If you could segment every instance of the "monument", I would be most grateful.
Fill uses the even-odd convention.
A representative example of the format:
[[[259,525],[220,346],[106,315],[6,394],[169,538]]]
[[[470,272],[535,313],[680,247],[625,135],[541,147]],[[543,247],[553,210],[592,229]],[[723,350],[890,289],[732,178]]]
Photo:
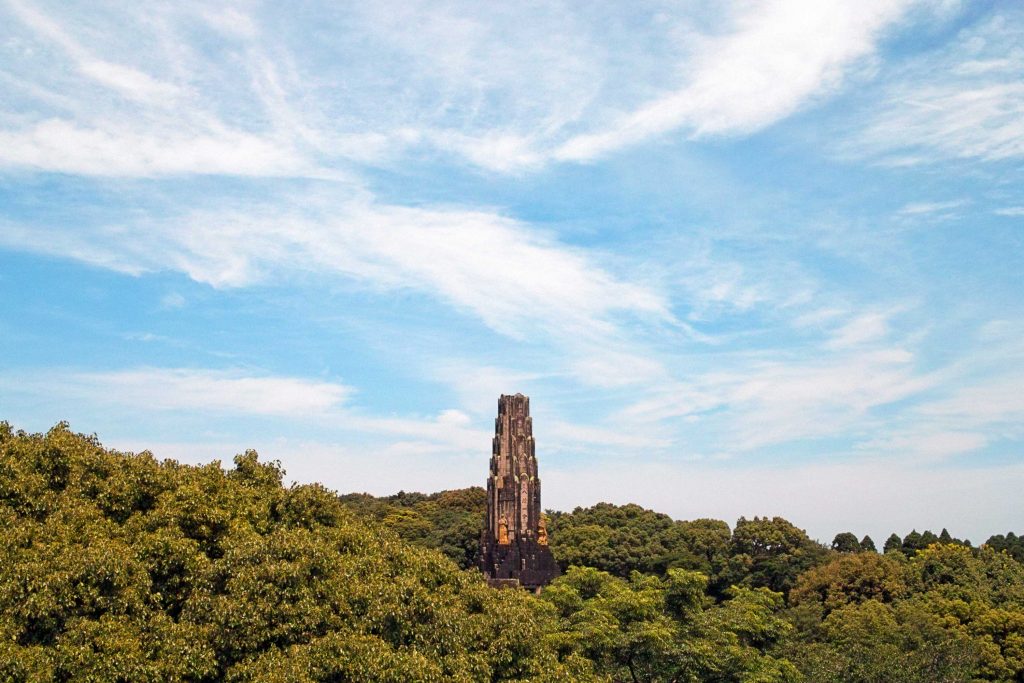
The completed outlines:
[[[559,569],[548,546],[547,532],[541,510],[541,488],[537,465],[528,397],[521,394],[500,396],[487,487],[487,516],[480,543],[480,568],[492,586],[521,586],[536,590],[559,575]]]

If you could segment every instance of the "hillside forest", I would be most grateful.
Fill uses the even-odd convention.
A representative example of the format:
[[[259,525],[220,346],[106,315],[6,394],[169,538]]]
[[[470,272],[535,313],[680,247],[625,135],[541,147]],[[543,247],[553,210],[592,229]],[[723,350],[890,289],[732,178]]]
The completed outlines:
[[[116,452],[61,423],[45,434],[29,434],[0,422],[0,681],[23,682],[311,682],[370,681],[872,682],[1024,681],[1024,540],[1013,532],[993,536],[978,546],[945,532],[905,530],[878,541],[846,531],[824,546],[781,517],[678,521],[635,505],[609,505],[547,513],[550,544],[564,574],[538,594],[489,588],[473,565],[486,504],[480,488],[378,498],[364,494],[339,495],[317,484],[286,484],[280,463],[261,461],[253,450],[234,457],[232,464],[186,465],[149,454]]]

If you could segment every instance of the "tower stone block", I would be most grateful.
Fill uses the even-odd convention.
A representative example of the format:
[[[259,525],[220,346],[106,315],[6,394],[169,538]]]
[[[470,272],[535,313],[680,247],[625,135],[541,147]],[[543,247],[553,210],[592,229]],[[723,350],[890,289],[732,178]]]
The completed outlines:
[[[537,466],[528,397],[521,394],[500,396],[487,487],[487,515],[480,543],[480,568],[493,586],[520,585],[529,588],[538,588],[559,575],[559,569],[547,544],[547,534],[541,511],[541,487]]]

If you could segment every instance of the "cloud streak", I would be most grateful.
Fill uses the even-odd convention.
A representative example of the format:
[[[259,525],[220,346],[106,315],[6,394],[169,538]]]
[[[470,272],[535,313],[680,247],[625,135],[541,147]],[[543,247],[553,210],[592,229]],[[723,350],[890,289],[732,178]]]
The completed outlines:
[[[147,44],[149,57],[96,42],[96,34],[75,11],[46,13],[21,2],[10,3],[10,18],[29,31],[25,39],[39,49],[12,53],[6,74],[18,95],[6,104],[13,121],[0,128],[0,165],[92,175],[145,176],[190,173],[273,176],[320,176],[350,172],[353,164],[388,164],[424,150],[460,157],[484,169],[516,173],[561,161],[587,161],[668,133],[696,136],[749,135],[840,89],[851,73],[874,54],[879,36],[903,15],[907,2],[861,2],[855,11],[843,2],[776,1],[760,5],[736,4],[715,23],[728,29],[711,34],[684,10],[639,8],[638,17],[652,16],[648,24],[626,21],[634,33],[623,33],[603,10],[520,7],[482,10],[480,6],[402,3],[324,13],[322,31],[298,41],[284,18],[233,9],[218,13],[185,5],[162,9],[155,20],[122,11],[115,20],[131,26]],[[87,22],[103,26],[116,18],[97,12]],[[213,28],[216,40],[197,41],[199,27]],[[61,52],[48,63],[35,57],[53,46]],[[284,30],[264,31],[264,23],[285,21]],[[80,78],[70,80],[61,68],[67,63]],[[401,82],[381,78],[382,73],[403,73]],[[314,57],[315,46],[334,58]],[[65,106],[46,106],[59,98]]]
[[[220,413],[302,418],[325,413],[343,405],[353,392],[351,388],[341,384],[288,377],[254,375],[235,370],[215,370],[188,368],[142,368],[107,372],[81,372],[64,375],[58,380],[47,378],[46,383],[60,384],[64,396],[87,402],[98,401],[114,405],[158,411],[214,411]],[[29,378],[19,378],[20,387],[33,386],[36,382]]]
[[[272,274],[314,270],[362,282],[380,290],[412,289],[425,293],[473,315],[503,334],[520,339],[537,330],[603,337],[614,331],[613,315],[624,312],[672,322],[666,299],[653,288],[619,279],[594,263],[589,253],[564,245],[525,223],[485,210],[390,206],[365,197],[338,201],[306,196],[290,205],[197,211],[133,225],[99,225],[87,228],[9,226],[0,237],[5,246],[67,257],[132,274],[172,269],[215,287],[241,287],[269,278]]]
[[[867,158],[887,165],[904,166],[954,159],[988,162],[997,162],[1024,157],[1024,58],[1018,48],[1024,36],[1018,10],[1010,17],[996,16],[966,30],[938,55],[930,53],[915,60],[898,72],[884,88],[882,102],[872,101],[869,112],[858,112],[858,116],[866,115],[868,123],[853,139],[840,145],[840,154],[852,158]]]
[[[761,129],[793,113],[816,97],[822,97],[840,86],[849,67],[874,53],[877,35],[902,14],[909,2],[867,2],[854,6],[841,2],[774,2],[744,7],[744,12],[734,19],[735,28],[723,36],[697,39],[702,45],[691,63],[685,86],[645,104],[602,131],[581,134],[566,141],[555,152],[556,159],[586,161],[628,145],[679,129],[694,137],[748,133]]]

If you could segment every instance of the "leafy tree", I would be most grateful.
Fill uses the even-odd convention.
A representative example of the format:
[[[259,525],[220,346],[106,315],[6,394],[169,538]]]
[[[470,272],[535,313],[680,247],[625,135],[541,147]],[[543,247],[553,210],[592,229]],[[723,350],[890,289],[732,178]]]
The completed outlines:
[[[703,518],[690,521],[677,522],[673,530],[678,534],[678,541],[669,538],[665,567],[679,567],[698,571],[712,578],[713,583],[728,564],[731,529],[725,521]]]
[[[861,540],[859,544],[861,552],[877,552],[877,550],[874,542],[869,535],[865,535]]]
[[[805,532],[781,517],[767,518],[754,517],[751,521],[741,517],[737,522],[730,544],[731,557],[727,577],[734,584],[768,588],[774,591],[785,593],[793,586],[799,574],[827,558],[828,550],[808,537]]]
[[[838,534],[830,551],[782,518],[739,519],[734,530],[716,519],[681,522],[635,505],[608,505],[551,514],[550,537],[561,562],[595,563],[597,567],[572,566],[538,597],[521,590],[490,590],[472,567],[486,498],[480,488],[376,497],[356,493],[341,497],[319,485],[284,486],[281,466],[246,450],[226,469],[218,462],[196,467],[102,448],[95,436],[75,435],[63,422],[44,435],[26,434],[0,424],[0,681],[99,681],[288,682],[446,680],[457,681],[794,681],[837,682],[1024,681],[1024,567],[1020,537],[1010,532],[977,549],[943,531],[890,536],[880,556],[870,539]]]
[[[902,552],[902,541],[896,533],[892,533],[886,541],[883,548],[883,552],[887,554],[891,552]]]
[[[985,545],[998,551],[1004,551],[1019,562],[1024,562],[1024,537],[1018,536],[1014,532],[1010,532],[1005,535],[1000,534],[991,536],[986,542]]]
[[[332,493],[318,486],[283,487],[280,464],[261,462],[252,450],[236,457],[232,469],[225,470],[217,463],[196,467],[103,449],[95,438],[74,434],[62,423],[45,435],[30,435],[0,426],[0,617],[0,681],[224,681],[593,680],[590,662],[573,653],[559,654],[554,642],[562,626],[550,607],[523,591],[492,591],[475,572],[464,572],[438,552],[409,545],[384,525],[356,516]],[[446,502],[406,496],[409,507]]]
[[[829,562],[806,571],[799,578],[789,597],[791,606],[813,601],[821,606],[823,616],[836,609],[870,600],[888,604],[907,594],[904,563],[889,555],[880,555],[876,553],[851,553],[837,556]]]
[[[850,553],[859,552],[861,548],[860,544],[854,534],[850,532],[842,532],[835,536],[831,546],[832,550],[842,553]]]
[[[592,568],[570,567],[565,575],[553,582],[542,594],[541,599],[552,603],[564,623],[558,646],[564,651],[578,653],[595,663],[597,670],[615,681],[756,681],[779,682],[798,680],[794,665],[766,653],[792,629],[777,613],[782,606],[782,596],[763,589],[732,589],[726,602],[716,606],[704,598],[706,576],[686,570],[670,568],[664,580],[634,572],[628,581]]]
[[[927,547],[922,542],[922,535],[914,529],[902,540],[901,548],[904,554],[908,556],[913,556],[917,551]]]
[[[480,486],[430,494],[400,492],[392,496],[377,498],[368,494],[348,494],[340,497],[342,503],[359,515],[380,521],[393,530],[403,539],[420,546],[439,550],[463,568],[474,567],[483,520],[486,512],[486,493]]]
[[[572,513],[551,512],[549,529],[552,551],[564,569],[571,565],[591,566],[627,579],[632,571],[661,575],[669,568],[683,568],[698,571],[712,577],[712,585],[717,586],[719,576],[728,563],[731,533],[728,524],[720,520],[700,519],[689,521],[674,521],[668,516],[633,505],[619,506],[601,503],[590,508],[577,508]]]

